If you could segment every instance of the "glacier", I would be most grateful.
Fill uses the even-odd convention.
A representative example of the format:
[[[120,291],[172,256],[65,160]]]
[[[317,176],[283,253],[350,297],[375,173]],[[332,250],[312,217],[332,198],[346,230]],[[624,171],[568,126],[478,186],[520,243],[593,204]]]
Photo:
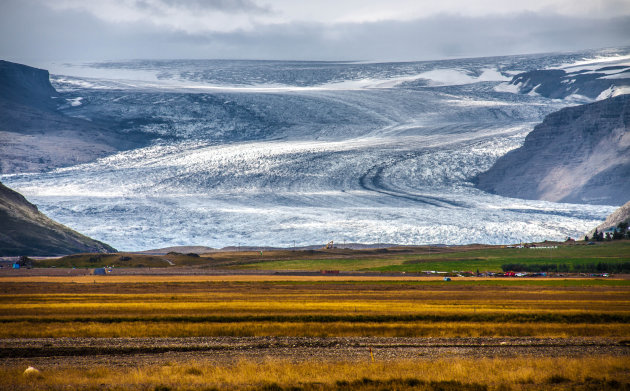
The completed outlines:
[[[574,64],[589,58],[607,62],[599,51],[572,53],[399,63],[198,60],[144,60],[74,64],[50,64],[51,81],[68,103],[59,109],[67,115],[110,124],[118,132],[142,132],[154,138],[149,146],[119,153],[88,163],[37,173],[3,175],[2,181],[26,196],[51,218],[126,252],[187,244],[218,247],[242,245],[287,247],[329,242],[415,244],[517,243],[521,241],[561,240],[585,234],[616,208],[606,205],[577,205],[507,198],[478,191],[470,181],[476,174],[489,168],[498,157],[521,145],[527,133],[549,113],[577,102],[570,99],[550,99],[534,94],[523,94],[501,86],[517,72]],[[627,51],[604,55],[627,56]]]

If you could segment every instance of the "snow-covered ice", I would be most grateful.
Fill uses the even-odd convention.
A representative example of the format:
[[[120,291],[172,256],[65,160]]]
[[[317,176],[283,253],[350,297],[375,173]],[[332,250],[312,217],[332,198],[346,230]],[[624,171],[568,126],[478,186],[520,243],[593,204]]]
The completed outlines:
[[[21,192],[52,218],[121,250],[137,250],[179,245],[203,245],[217,247],[236,245],[286,246],[336,242],[421,244],[430,243],[458,244],[480,242],[500,244],[580,236],[614,210],[612,206],[563,204],[506,198],[481,192],[473,187],[471,179],[508,151],[521,145],[527,133],[547,114],[576,102],[517,94],[517,87],[505,83],[516,71],[573,64],[582,57],[574,55],[548,55],[406,63],[362,63],[214,61],[138,61],[83,64],[73,76],[71,65],[64,68],[69,74],[51,76],[54,85],[71,104],[62,109],[69,115],[98,120],[115,118],[124,131],[142,132],[159,138],[147,147],[123,152],[89,163],[43,173],[2,176],[2,181]]]

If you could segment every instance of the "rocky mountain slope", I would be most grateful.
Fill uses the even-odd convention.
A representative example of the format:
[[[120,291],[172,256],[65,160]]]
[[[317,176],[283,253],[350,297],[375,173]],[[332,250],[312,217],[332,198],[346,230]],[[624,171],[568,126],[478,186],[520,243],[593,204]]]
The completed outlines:
[[[630,223],[630,200],[628,202],[616,210],[606,218],[604,222],[596,227],[598,232],[602,232],[610,228],[615,228],[618,224],[623,222]],[[592,229],[587,235],[590,237],[592,237],[596,229]]]
[[[48,71],[10,62],[0,60],[0,174],[44,171],[51,169],[90,161],[108,154],[140,145],[143,140],[138,140],[137,135],[116,133],[108,124],[96,123],[84,119],[67,116],[57,108],[68,103],[62,94],[58,93],[50,83]]]
[[[538,199],[559,202],[618,205],[622,205],[630,199],[630,95],[626,94],[585,105],[566,108],[549,115],[527,136],[523,146],[504,155],[487,171],[478,175],[475,180],[477,187],[485,191],[511,197],[530,199]]]
[[[615,96],[630,92],[630,64],[624,61],[603,67],[598,63],[590,66],[576,66],[565,69],[545,69],[528,71],[515,75],[506,87],[510,90],[524,94],[536,94],[555,99],[563,99],[575,95],[597,100]]]
[[[63,255],[81,252],[116,252],[114,248],[73,231],[67,227],[52,220],[40,212],[35,205],[28,202],[23,196],[0,183],[0,256],[16,256],[20,255],[43,256]]]

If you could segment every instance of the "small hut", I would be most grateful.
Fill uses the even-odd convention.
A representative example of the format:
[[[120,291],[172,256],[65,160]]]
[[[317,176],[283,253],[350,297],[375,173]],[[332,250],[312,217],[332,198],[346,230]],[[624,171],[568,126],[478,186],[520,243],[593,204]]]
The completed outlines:
[[[106,275],[106,271],[105,268],[95,268],[93,274],[96,275]]]

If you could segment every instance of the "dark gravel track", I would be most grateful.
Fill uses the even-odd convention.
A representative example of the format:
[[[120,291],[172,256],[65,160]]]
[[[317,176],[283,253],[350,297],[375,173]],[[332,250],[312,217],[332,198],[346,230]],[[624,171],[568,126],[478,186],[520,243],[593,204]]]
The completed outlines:
[[[45,368],[73,365],[79,366],[90,365],[126,366],[144,364],[160,364],[165,362],[199,360],[220,363],[236,362],[241,359],[262,360],[273,358],[297,362],[306,361],[357,361],[370,360],[369,347],[374,352],[375,360],[386,361],[405,359],[434,359],[442,357],[466,357],[470,358],[497,357],[569,357],[611,355],[616,356],[630,356],[630,342],[603,338],[375,338],[369,337],[315,338],[265,337],[222,337],[202,338],[100,338],[12,339],[0,340],[0,365],[28,364]]]

